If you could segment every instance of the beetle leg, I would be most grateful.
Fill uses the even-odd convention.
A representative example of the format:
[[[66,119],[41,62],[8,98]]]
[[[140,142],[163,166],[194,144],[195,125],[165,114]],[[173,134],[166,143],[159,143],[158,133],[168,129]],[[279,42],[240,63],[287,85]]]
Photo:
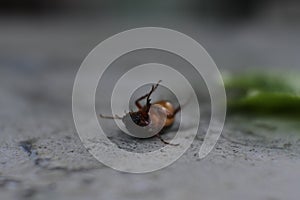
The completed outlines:
[[[160,142],[161,140],[164,144],[168,145],[177,146],[180,144],[174,144],[164,140],[161,136],[160,134],[158,134],[154,135],[160,139]]]
[[[153,85],[149,93],[146,94],[142,96],[135,101],[135,105],[136,105],[138,109],[142,109],[143,107],[140,103],[140,101],[146,98],[147,98],[147,104],[149,104],[151,99],[150,98],[151,94],[156,90],[158,86],[161,81],[162,80],[159,80],[156,85]]]
[[[99,115],[101,118],[110,119],[120,119],[121,121],[122,117],[118,116],[119,115],[111,116],[105,116],[101,114]]]
[[[181,109],[181,108],[179,105],[174,111],[172,114],[168,114],[167,117],[168,118],[170,119],[175,117],[175,116]]]
[[[175,116],[180,110],[181,112],[181,107],[179,106],[175,109],[174,114]]]
[[[152,88],[150,92],[148,93],[147,98],[147,102],[151,103],[150,102],[150,97],[152,93],[156,90],[159,85],[159,83],[162,81],[160,80],[155,84],[157,85],[152,85]]]
[[[136,105],[138,109],[142,109],[142,104],[141,106],[140,101],[147,97],[147,95],[145,95],[139,98],[135,101],[135,105]]]
[[[172,118],[176,116],[175,115],[181,110],[181,108],[179,105],[174,111],[172,115],[167,115],[168,118]]]

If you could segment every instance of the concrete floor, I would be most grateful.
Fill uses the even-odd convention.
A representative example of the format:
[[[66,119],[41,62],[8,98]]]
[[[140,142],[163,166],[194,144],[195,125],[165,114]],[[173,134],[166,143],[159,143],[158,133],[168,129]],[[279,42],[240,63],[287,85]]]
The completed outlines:
[[[54,20],[37,21],[3,20],[0,24],[0,109],[0,199],[123,199],[224,199],[263,199],[267,200],[288,199],[299,199],[300,171],[300,135],[297,121],[278,118],[269,118],[242,116],[228,118],[223,134],[212,152],[203,160],[198,160],[197,153],[203,140],[207,124],[203,122],[199,133],[190,149],[178,161],[166,168],[149,174],[128,174],[115,171],[105,166],[92,157],[83,146],[77,134],[72,117],[71,100],[73,81],[81,62],[89,51],[99,42],[112,34],[141,25],[164,26],[165,24],[114,23],[103,21],[99,24],[91,22],[66,20],[58,22]],[[299,36],[300,30],[293,26],[282,27],[272,24],[249,24],[245,26],[229,26],[192,24],[176,27],[176,22],[166,27],[179,30],[197,39],[208,51],[221,69],[226,70],[245,69],[242,67],[263,66],[268,69],[288,66],[292,69],[299,69]],[[156,147],[158,141],[153,139],[134,142],[139,149]],[[126,145],[130,138],[126,137],[116,137],[115,141]],[[111,23],[110,28],[101,28]]]

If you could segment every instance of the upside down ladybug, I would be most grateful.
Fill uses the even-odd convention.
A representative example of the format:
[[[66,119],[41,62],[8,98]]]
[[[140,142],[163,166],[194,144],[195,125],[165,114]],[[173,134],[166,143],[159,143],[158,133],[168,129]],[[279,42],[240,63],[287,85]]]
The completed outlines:
[[[171,102],[167,100],[162,100],[151,103],[150,95],[157,89],[161,80],[154,85],[152,85],[150,92],[144,95],[137,99],[136,98],[135,104],[138,110],[134,112],[134,111],[129,112],[124,115],[126,116],[121,117],[117,115],[113,116],[105,116],[101,114],[100,115],[101,118],[112,119],[121,119],[127,128],[129,118],[137,125],[141,127],[146,127],[151,125],[153,127],[160,126],[163,119],[165,124],[162,124],[163,129],[169,127],[174,123],[176,115],[181,109],[179,105],[176,109]],[[164,140],[161,136],[161,131],[154,135],[159,138],[165,144],[177,146],[179,144],[173,144]],[[146,104],[142,106],[140,102],[146,98]],[[151,109],[157,110],[155,112],[151,112]]]

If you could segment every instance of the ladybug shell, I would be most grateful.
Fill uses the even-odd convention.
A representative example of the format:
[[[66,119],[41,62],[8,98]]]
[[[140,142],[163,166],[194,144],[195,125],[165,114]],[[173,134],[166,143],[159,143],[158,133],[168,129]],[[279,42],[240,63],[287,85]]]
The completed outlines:
[[[175,119],[173,115],[175,111],[174,106],[168,101],[159,101],[157,102],[156,102],[152,105],[160,106],[163,111],[164,112],[166,113],[168,117],[167,118],[165,122],[165,125],[163,126],[167,127],[173,124]],[[151,116],[150,117],[151,119]]]

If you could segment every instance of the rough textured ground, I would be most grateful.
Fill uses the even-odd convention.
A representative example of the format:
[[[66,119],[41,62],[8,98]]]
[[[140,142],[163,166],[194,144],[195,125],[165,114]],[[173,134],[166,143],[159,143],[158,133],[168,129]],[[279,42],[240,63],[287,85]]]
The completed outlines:
[[[177,161],[169,167],[152,173],[136,175],[117,172],[103,165],[93,158],[82,145],[76,132],[72,117],[71,106],[72,85],[78,68],[83,58],[98,42],[112,34],[138,25],[165,25],[163,24],[132,24],[118,23],[109,29],[102,28],[111,22],[102,22],[96,26],[91,21],[88,25],[82,21],[70,21],[58,22],[54,20],[23,22],[15,20],[2,20],[0,26],[0,95],[0,199],[123,199],[242,199],[261,199],[270,200],[299,198],[300,167],[300,126],[296,121],[278,118],[237,116],[228,118],[223,134],[215,148],[204,160],[199,160],[197,156],[207,125],[204,119],[200,132],[189,150]],[[292,27],[279,27],[275,25],[255,25],[226,27],[190,24],[183,26],[169,25],[198,39],[205,46],[222,70],[254,65],[270,67],[289,66],[296,69],[299,64],[299,31]],[[145,141],[137,141],[127,148],[152,148],[160,144],[157,140],[152,139]],[[113,138],[126,148],[129,137]]]

